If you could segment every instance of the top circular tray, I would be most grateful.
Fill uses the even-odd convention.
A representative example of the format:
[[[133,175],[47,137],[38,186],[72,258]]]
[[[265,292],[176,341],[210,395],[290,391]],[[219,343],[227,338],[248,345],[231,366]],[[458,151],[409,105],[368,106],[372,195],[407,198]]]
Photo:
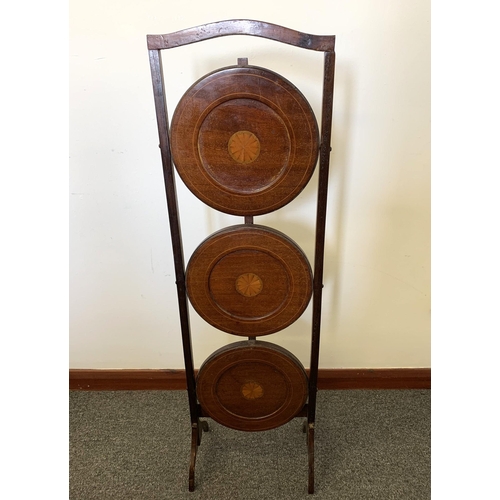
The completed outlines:
[[[310,105],[300,91],[280,75],[262,68],[250,66],[221,68],[197,81],[182,97],[173,115],[171,129],[171,149],[174,163],[179,174],[189,189],[206,204],[220,211],[235,215],[259,215],[279,209],[297,196],[308,182],[315,168],[319,148],[318,127]]]

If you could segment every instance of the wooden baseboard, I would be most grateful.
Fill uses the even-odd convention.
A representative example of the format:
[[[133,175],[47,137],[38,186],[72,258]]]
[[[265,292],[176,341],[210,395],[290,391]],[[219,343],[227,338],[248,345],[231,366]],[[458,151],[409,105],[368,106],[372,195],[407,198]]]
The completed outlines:
[[[127,369],[117,370],[69,369],[69,390],[97,390],[101,391],[110,390],[186,390],[185,370],[131,370]],[[355,389],[431,389],[431,368],[384,368],[382,369],[319,369],[318,376],[318,390]]]
[[[318,389],[323,390],[352,389],[431,389],[431,368],[382,368],[380,369],[319,369],[318,374]]]

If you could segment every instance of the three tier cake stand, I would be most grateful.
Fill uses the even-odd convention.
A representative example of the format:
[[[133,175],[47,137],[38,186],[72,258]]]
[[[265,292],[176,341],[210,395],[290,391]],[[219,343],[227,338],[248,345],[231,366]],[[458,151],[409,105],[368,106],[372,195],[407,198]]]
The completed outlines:
[[[318,370],[326,212],[330,152],[335,54],[335,37],[311,35],[268,23],[248,20],[218,22],[163,35],[147,36],[174,260],[192,432],[189,490],[193,492],[196,455],[203,431],[208,430],[207,417],[225,426],[242,431],[261,431],[276,428],[297,417],[303,417],[309,458],[308,491],[314,493],[314,437]],[[181,98],[169,124],[161,56],[163,50],[227,35],[252,35],[324,53],[323,95],[320,128],[307,100],[293,84],[272,70],[250,65],[247,58],[238,58],[236,65],[215,70],[194,83]],[[283,208],[300,193],[309,182],[319,159],[314,261],[312,266],[298,244],[280,231],[254,222],[254,217]],[[212,209],[242,217],[242,223],[224,228],[201,241],[185,267],[173,166],[190,191]],[[264,336],[281,331],[299,318],[313,297],[312,314],[311,357],[308,374],[294,354],[276,344],[259,339]],[[188,300],[200,316],[211,325],[240,339],[213,352],[204,362],[195,377],[189,319]]]

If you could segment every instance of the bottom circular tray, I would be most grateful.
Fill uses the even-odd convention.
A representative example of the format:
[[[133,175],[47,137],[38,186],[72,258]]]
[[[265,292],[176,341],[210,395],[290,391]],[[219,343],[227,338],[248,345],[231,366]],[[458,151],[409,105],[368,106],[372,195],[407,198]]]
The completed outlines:
[[[203,410],[212,418],[221,424],[234,429],[246,431],[257,431],[266,430],[281,426],[293,418],[303,409],[308,393],[308,380],[304,368],[296,357],[284,348],[268,342],[256,341],[250,342],[244,341],[231,344],[214,352],[201,366],[197,379],[197,396]]]

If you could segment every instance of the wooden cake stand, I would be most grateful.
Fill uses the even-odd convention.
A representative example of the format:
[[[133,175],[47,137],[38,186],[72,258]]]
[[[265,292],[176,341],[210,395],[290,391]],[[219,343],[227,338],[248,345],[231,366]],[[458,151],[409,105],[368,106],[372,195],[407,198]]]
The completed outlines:
[[[260,21],[235,20],[219,22],[164,35],[147,35],[173,251],[192,432],[189,490],[193,492],[196,456],[203,430],[208,431],[206,416],[227,427],[242,431],[262,431],[278,427],[297,417],[306,417],[303,428],[306,433],[309,464],[308,491],[314,493],[314,438],[326,213],[333,93],[335,37],[310,35]],[[161,58],[161,50],[228,35],[253,35],[324,53],[324,68],[321,135],[313,112],[307,100],[291,82],[268,69],[248,65],[247,58],[238,58],[238,65],[216,70],[195,82],[180,99],[169,128]],[[254,223],[254,217],[283,208],[301,192],[311,179],[319,154],[319,168],[314,264],[313,269],[297,243],[275,229]],[[182,180],[192,193],[210,207],[225,213],[244,217],[244,223],[224,228],[205,239],[193,253],[185,268],[173,170],[174,164]],[[246,339],[220,348],[205,360],[195,378],[189,321],[188,297],[192,306],[205,321],[220,330]],[[313,297],[311,348],[309,377],[298,359],[283,347],[256,338],[281,331],[299,318]]]

